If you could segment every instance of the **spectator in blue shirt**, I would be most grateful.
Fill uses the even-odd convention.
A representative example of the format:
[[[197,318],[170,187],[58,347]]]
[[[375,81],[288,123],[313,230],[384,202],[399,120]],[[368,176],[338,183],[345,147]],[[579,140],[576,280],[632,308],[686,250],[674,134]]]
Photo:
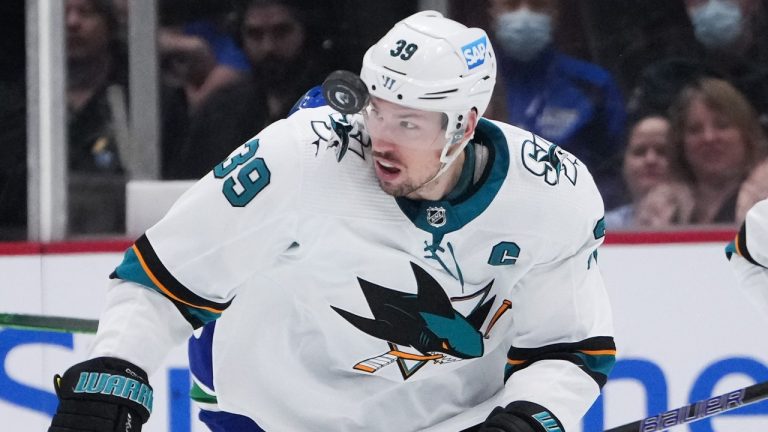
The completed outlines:
[[[193,112],[203,104],[208,96],[217,90],[231,84],[247,75],[250,69],[250,65],[243,50],[237,44],[230,28],[231,15],[235,7],[229,2],[214,0],[197,1],[190,6],[178,0],[163,0],[163,10],[171,16],[166,17],[167,23],[160,28],[158,35],[158,47],[161,55],[164,77],[168,82],[183,88],[189,110]]]
[[[558,14],[557,0],[491,0],[490,9],[500,67],[497,93],[492,104],[491,116],[531,131],[559,145],[575,155],[588,166],[603,194],[608,209],[623,202],[619,169],[625,125],[625,106],[620,90],[610,73],[601,67],[563,54],[553,44],[553,27],[557,24]]]
[[[268,124],[286,116],[292,106],[306,91],[327,76],[333,56],[323,49],[321,37],[315,27],[314,18],[300,0],[244,0],[238,11],[236,40],[241,45],[250,65],[250,72],[244,77],[211,93],[201,105],[190,116],[189,136],[178,146],[168,150],[173,156],[164,172],[165,178],[172,179],[200,178],[230,153],[232,142],[244,142]]]

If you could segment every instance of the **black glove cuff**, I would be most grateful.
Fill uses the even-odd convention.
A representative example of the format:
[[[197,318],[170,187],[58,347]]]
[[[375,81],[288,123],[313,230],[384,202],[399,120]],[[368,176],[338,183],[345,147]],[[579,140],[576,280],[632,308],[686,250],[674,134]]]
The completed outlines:
[[[109,357],[99,357],[75,365],[68,369],[61,378],[57,375],[54,379],[54,386],[58,396],[62,401],[73,400],[104,402],[126,406],[140,416],[142,423],[146,423],[152,411],[153,391],[149,384],[147,375],[142,369],[131,363],[120,359]]]
[[[544,407],[536,403],[525,401],[516,401],[511,403],[504,408],[503,412],[517,416],[526,422],[536,432],[565,432],[565,428],[556,416]]]

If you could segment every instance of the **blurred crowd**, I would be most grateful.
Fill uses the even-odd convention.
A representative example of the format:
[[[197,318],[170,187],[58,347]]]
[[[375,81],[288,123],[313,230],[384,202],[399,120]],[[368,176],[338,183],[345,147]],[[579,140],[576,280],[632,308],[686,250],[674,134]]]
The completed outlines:
[[[672,229],[689,224],[737,226],[752,203],[768,196],[768,9],[762,0],[626,0],[619,6],[611,0],[449,0],[449,16],[466,24],[484,27],[489,32],[500,64],[496,92],[486,116],[525,128],[573,153],[589,168],[604,196],[608,230]],[[160,0],[157,40],[160,69],[161,178],[166,179],[194,179],[203,176],[235,148],[266,125],[286,115],[301,95],[335,69],[359,70],[363,52],[393,23],[417,10],[418,2],[402,0],[379,6],[368,2],[291,0]],[[65,0],[67,137],[68,141],[68,232],[77,235],[119,235],[125,231],[125,185],[129,178],[124,162],[129,125],[128,0]],[[0,152],[0,241],[25,239],[27,166],[24,55],[23,1],[9,1],[0,12],[21,30],[0,44]]]

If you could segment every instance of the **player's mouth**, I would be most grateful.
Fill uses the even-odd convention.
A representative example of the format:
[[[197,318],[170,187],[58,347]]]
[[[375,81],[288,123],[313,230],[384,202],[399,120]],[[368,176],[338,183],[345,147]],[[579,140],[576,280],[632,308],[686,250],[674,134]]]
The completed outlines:
[[[402,170],[401,167],[395,164],[390,161],[384,159],[376,158],[374,164],[376,173],[380,180],[390,182],[396,179],[400,174]]]

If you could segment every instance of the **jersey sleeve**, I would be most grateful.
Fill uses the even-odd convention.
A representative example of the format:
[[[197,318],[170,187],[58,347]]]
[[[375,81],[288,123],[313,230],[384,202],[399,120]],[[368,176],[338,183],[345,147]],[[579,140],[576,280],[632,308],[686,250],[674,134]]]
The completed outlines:
[[[726,251],[729,260],[734,253],[753,264],[764,268],[768,268],[768,200],[763,200],[754,205],[747,213],[745,221],[742,225],[734,240],[727,246]]]
[[[575,429],[583,416],[598,396],[615,362],[616,350],[614,340],[611,308],[598,263],[598,249],[605,237],[604,210],[600,196],[588,171],[581,170],[576,182],[563,177],[553,191],[546,191],[548,198],[545,207],[537,207],[539,224],[530,226],[530,233],[537,233],[539,249],[533,267],[513,288],[510,297],[514,315],[513,333],[508,336],[508,349],[505,370],[504,404],[514,404],[526,411],[541,410],[540,419],[556,419],[565,430]]]
[[[768,200],[763,200],[754,205],[748,212],[745,220],[735,238],[726,248],[726,254],[729,259],[731,267],[736,277],[737,285],[746,295],[756,307],[768,316]]]
[[[538,269],[523,282],[511,302],[521,309],[515,319],[518,328],[508,351],[505,371],[507,402],[520,401],[533,402],[549,410],[569,430],[575,426],[598,396],[615,362],[616,349],[612,335],[610,308],[597,265],[593,262],[590,269],[585,269],[593,251],[583,251],[572,258]],[[553,293],[548,289],[554,286],[560,287]]]
[[[141,236],[127,252],[112,277],[134,282],[158,292],[171,301],[194,328],[216,319],[230,304],[239,286],[261,269],[267,268],[278,256],[295,242],[295,227],[302,173],[300,140],[290,119],[275,123],[241,146],[184,194],[173,206],[164,218]]]
[[[103,357],[114,357],[126,360],[140,367],[151,376],[158,369],[170,348],[178,345],[187,340],[193,331],[183,316],[179,314],[174,305],[156,292],[133,282],[115,279],[107,290],[104,309],[99,318],[98,330],[90,349],[90,358]]]

